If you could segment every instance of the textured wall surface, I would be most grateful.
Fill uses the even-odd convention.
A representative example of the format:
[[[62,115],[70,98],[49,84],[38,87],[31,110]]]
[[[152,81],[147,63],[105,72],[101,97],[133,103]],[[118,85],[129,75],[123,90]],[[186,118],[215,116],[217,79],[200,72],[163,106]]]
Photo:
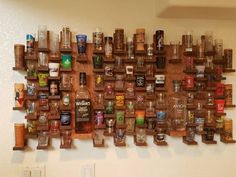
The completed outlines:
[[[74,33],[87,33],[91,39],[91,32],[97,27],[101,27],[106,35],[111,35],[116,27],[123,27],[128,36],[134,33],[136,28],[141,27],[146,28],[147,38],[149,42],[152,40],[152,35],[156,29],[165,29],[165,41],[167,44],[171,40],[180,40],[182,35],[185,31],[190,29],[194,31],[194,39],[196,39],[207,30],[213,30],[215,38],[223,38],[225,48],[232,48],[235,52],[236,46],[236,21],[226,21],[214,20],[180,19],[160,19],[155,16],[156,9],[158,6],[154,0],[140,1],[142,0],[114,0],[116,1],[102,0],[98,1],[92,0],[58,0],[43,0],[39,1],[29,0],[0,0],[0,94],[0,176],[17,177],[20,175],[19,165],[23,165],[46,164],[46,177],[76,177],[80,176],[80,168],[82,164],[92,163],[96,163],[96,177],[106,177],[110,176],[115,177],[150,177],[154,176],[165,177],[220,177],[224,176],[231,177],[236,177],[236,171],[235,167],[236,159],[236,145],[225,145],[219,142],[217,145],[206,145],[201,143],[200,137],[197,137],[199,144],[198,146],[188,146],[175,138],[167,137],[169,147],[158,147],[153,144],[151,136],[148,139],[148,147],[144,148],[134,146],[132,138],[128,137],[127,142],[128,148],[118,148],[113,145],[112,139],[107,140],[108,148],[100,149],[93,148],[91,141],[74,140],[75,149],[69,150],[59,150],[59,140],[53,139],[52,146],[52,150],[44,151],[36,151],[37,142],[33,140],[28,141],[32,149],[28,152],[13,152],[12,148],[14,144],[13,123],[24,121],[24,113],[11,110],[14,104],[13,92],[14,82],[25,82],[23,74],[12,70],[14,64],[13,47],[14,43],[25,43],[25,33],[36,33],[38,25],[42,24],[46,24],[51,31],[59,32],[62,26],[69,25]],[[225,83],[232,83],[236,91],[236,74],[229,74]],[[227,110],[227,117],[231,117],[235,120],[236,110]],[[236,95],[234,91],[234,103],[236,103]]]

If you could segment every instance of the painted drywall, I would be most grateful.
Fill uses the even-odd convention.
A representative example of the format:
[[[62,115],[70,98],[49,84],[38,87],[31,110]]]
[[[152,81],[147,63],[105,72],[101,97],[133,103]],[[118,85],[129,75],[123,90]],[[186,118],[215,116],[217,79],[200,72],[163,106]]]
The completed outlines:
[[[29,152],[12,152],[14,141],[13,123],[24,121],[24,113],[11,110],[14,104],[13,84],[16,82],[26,82],[23,78],[23,74],[12,70],[14,64],[13,47],[14,43],[25,43],[25,33],[36,33],[38,25],[42,24],[46,24],[51,31],[59,32],[63,25],[69,25],[75,34],[80,33],[88,34],[91,40],[91,35],[95,28],[99,27],[104,31],[105,35],[111,35],[116,27],[123,27],[127,36],[132,35],[137,27],[144,27],[147,33],[146,37],[148,42],[151,42],[155,29],[165,29],[165,43],[169,43],[170,40],[180,40],[183,33],[189,30],[193,30],[194,39],[196,39],[207,30],[213,30],[215,38],[222,38],[224,41],[224,47],[236,49],[236,21],[205,20],[189,19],[161,19],[156,17],[156,9],[158,5],[155,0],[149,0],[145,1],[137,0],[102,0],[98,1],[92,0],[69,0],[65,1],[61,0],[43,0],[39,1],[31,0],[0,0],[0,95],[0,176],[16,177],[20,177],[20,170],[19,166],[24,165],[46,164],[46,177],[80,177],[81,165],[86,164],[95,163],[96,169],[95,177],[106,177],[110,176],[117,177],[175,177],[179,176],[186,177],[220,177],[224,176],[231,177],[236,177],[236,171],[235,167],[236,159],[236,150],[235,145],[225,145],[219,142],[217,145],[206,145],[201,143],[200,137],[196,138],[200,142],[198,146],[188,146],[182,143],[180,139],[170,137],[166,138],[170,146],[166,147],[158,147],[153,144],[151,136],[148,139],[148,147],[136,147],[131,137],[127,138],[128,147],[124,148],[118,148],[113,145],[112,139],[108,139],[107,143],[109,147],[100,149],[92,147],[92,141],[87,141],[75,140],[74,143],[75,148],[71,150],[59,150],[59,140],[53,139],[52,144],[52,150],[46,151],[35,151],[37,144],[36,140],[29,140],[30,148]],[[225,83],[233,83],[233,86],[236,90],[236,74],[229,74]],[[227,111],[227,116],[235,119],[235,110],[231,109]],[[236,102],[234,93],[234,104]]]

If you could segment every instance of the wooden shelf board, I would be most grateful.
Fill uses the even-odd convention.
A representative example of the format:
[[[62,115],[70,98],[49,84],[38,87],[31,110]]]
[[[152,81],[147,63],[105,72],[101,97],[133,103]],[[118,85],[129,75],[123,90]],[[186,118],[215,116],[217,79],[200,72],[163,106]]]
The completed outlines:
[[[215,99],[225,99],[225,96],[214,96]]]
[[[216,106],[214,105],[204,105],[202,106],[206,109],[216,109]]]
[[[167,105],[156,105],[156,109],[161,109],[166,110],[167,109]]]
[[[115,118],[115,114],[104,114],[104,118]]]
[[[219,77],[214,77],[214,80],[217,81],[226,80],[226,77],[221,76]]]
[[[208,61],[204,58],[201,59],[194,59],[194,63],[199,64],[203,64]]]
[[[135,132],[132,132],[126,131],[126,135],[130,136],[134,136],[135,134]]]
[[[214,70],[210,68],[206,67],[205,69],[205,73],[208,74],[213,74],[214,72]]]
[[[205,77],[197,77],[194,79],[198,82],[206,82],[208,79]]]
[[[105,110],[104,105],[94,104],[93,109],[94,110],[104,110],[104,108]]]
[[[136,98],[136,96],[133,96],[125,95],[125,99],[128,100],[135,100]]]
[[[56,81],[60,80],[60,76],[56,77],[52,77],[50,76],[49,75],[48,80],[58,80]]]
[[[158,56],[162,56],[166,54],[166,51],[164,50],[157,50],[156,47],[153,51],[154,54]]]
[[[37,130],[40,131],[48,131],[49,130],[49,126],[47,125],[38,125]]]
[[[187,108],[188,110],[197,109],[197,106],[195,105],[189,105],[188,103]]]
[[[121,143],[114,140],[114,143],[116,147],[125,147],[126,146],[126,142]]]
[[[84,134],[80,133],[76,133],[73,129],[72,133],[72,137],[71,135],[72,139],[78,139],[85,140],[92,139],[93,134],[91,133],[82,133]]]
[[[60,72],[72,72],[72,68],[60,68]]]
[[[13,107],[13,110],[19,110],[22,111],[27,109],[24,107]]]
[[[101,50],[93,50],[93,54],[105,54],[105,50],[103,49]]]
[[[39,107],[39,110],[42,111],[49,111],[49,107]]]
[[[155,135],[155,130],[151,130],[147,129],[146,132],[147,135],[153,135],[151,136]]]
[[[120,124],[116,123],[115,127],[118,129],[124,129],[128,126],[125,124]]]
[[[54,62],[60,62],[61,60],[59,56],[60,55],[56,56],[49,56],[49,61]]]
[[[136,63],[137,61],[138,60],[134,59],[125,58],[124,61],[124,63]]]
[[[96,73],[104,73],[104,69],[102,68],[100,69],[93,69],[93,72]]]
[[[223,71],[224,73],[228,73],[235,72],[235,69],[229,68],[224,68]]]
[[[171,64],[181,64],[182,62],[182,60],[180,59],[170,59],[167,61]]]
[[[198,125],[195,123],[187,123],[186,127],[196,127]]]
[[[204,125],[204,127],[211,127],[215,128],[216,127],[216,123],[207,123],[207,121]]]
[[[126,90],[123,88],[115,88],[115,91],[118,92],[124,92]]]
[[[52,96],[52,95],[47,97],[49,98],[47,99],[52,100],[60,100],[61,96],[60,98],[60,95],[54,95]]]
[[[41,66],[37,68],[37,71],[40,72],[48,72],[49,70],[48,66],[44,66],[44,67]]]
[[[33,55],[25,55],[24,58],[26,60],[33,60],[37,61],[38,59],[37,55],[35,54],[31,54]]]
[[[165,87],[157,87],[156,86],[155,91],[166,92],[167,91]]]
[[[27,114],[29,115],[25,115],[25,119],[30,120],[37,120],[37,115],[33,114]]]
[[[206,53],[205,51],[205,56],[214,56],[216,52],[214,51],[207,51]]]
[[[160,141],[160,142],[155,140],[154,138],[153,142],[155,145],[160,146],[168,146],[168,143],[165,141]]]
[[[175,137],[181,137],[186,136],[186,131],[177,131],[169,130],[171,131],[167,131],[167,135]]]
[[[216,87],[206,87],[206,91],[215,91],[216,89]]]
[[[151,76],[146,76],[146,81],[155,81],[156,80],[155,77]]]
[[[126,54],[126,50],[123,49],[123,50],[114,49],[113,54],[118,55],[122,55]]]
[[[135,91],[140,92],[145,92],[146,91],[146,87],[135,87]]]
[[[158,69],[158,68],[154,71],[157,73],[162,73],[163,74],[167,72],[166,69]]]
[[[61,149],[71,149],[72,147],[72,145],[71,144],[67,145],[62,145],[61,143],[60,148]]]
[[[108,133],[105,129],[104,134],[104,136],[112,136],[113,137],[115,133],[114,132],[110,133]]]
[[[113,58],[107,58],[105,57],[103,61],[105,63],[114,63],[115,61],[115,59]]]
[[[24,67],[13,67],[12,69],[15,71],[26,71],[26,68]]]
[[[197,136],[198,135],[203,135],[207,133],[204,131],[198,132],[200,131],[196,131]]]
[[[156,58],[154,57],[146,57],[144,61],[144,62],[150,64],[148,63],[152,64],[156,63]]]
[[[183,143],[187,144],[188,145],[198,145],[198,143],[197,142],[193,140],[194,141],[187,141],[185,137],[183,137]]]
[[[195,87],[191,88],[184,88],[184,91],[190,92],[194,92],[197,91],[197,88]]]
[[[60,48],[60,52],[63,53],[71,53],[72,52],[72,48]]]
[[[110,100],[115,99],[115,95],[105,95],[104,98],[106,100]]]
[[[126,68],[115,68],[114,71],[114,73],[120,73],[121,74],[126,72],[125,69]]]
[[[60,130],[71,130],[72,129],[71,125],[60,125]]]
[[[226,60],[224,59],[214,59],[213,62],[215,64],[225,64],[226,62]]]
[[[232,144],[236,143],[236,140],[228,140],[220,139],[221,142],[227,144]]]
[[[34,134],[27,132],[25,136],[26,139],[34,139],[38,138],[38,135],[36,133]]]
[[[72,110],[72,106],[70,105],[67,106],[63,105],[60,107],[61,112],[62,111],[71,111]]]
[[[106,127],[106,125],[105,124],[97,125],[95,123],[94,128],[95,129],[105,129]]]
[[[135,114],[127,114],[126,112],[125,117],[126,118],[135,118],[136,117]]]
[[[135,68],[134,72],[137,73],[146,73],[146,68]]]
[[[49,87],[39,87],[38,85],[37,90],[40,91],[49,91]]]
[[[18,151],[23,151],[27,148],[25,146],[21,147],[14,146],[13,149],[15,151],[20,150]]]
[[[60,85],[60,91],[71,91],[72,89],[72,87],[61,87]]]
[[[38,80],[38,77],[36,76],[25,76],[25,79],[29,80],[34,81]]]
[[[194,69],[189,70],[191,69],[186,69],[182,71],[187,74],[196,74],[198,72],[196,71],[198,70]]]
[[[115,77],[111,76],[104,76],[104,81],[115,81],[116,80]]]
[[[52,138],[59,138],[60,136],[60,131],[59,130],[56,132],[51,132],[50,130],[49,135],[49,137]]]
[[[217,141],[213,140],[213,141],[202,140],[203,143],[208,144],[217,144]]]
[[[140,54],[145,55],[146,54],[146,50],[134,50],[135,55],[136,54]]]
[[[225,108],[235,108],[236,106],[236,105],[232,104],[234,105],[227,105],[226,103]]]
[[[150,113],[146,113],[145,117],[148,118],[156,118],[156,114],[155,113],[151,113],[150,115]]]
[[[38,52],[49,52],[49,48],[38,48]]]
[[[142,142],[137,142],[136,137],[136,135],[134,135],[134,144],[137,146],[147,146],[147,142],[144,142],[140,143]]]
[[[217,117],[222,116],[226,116],[226,113],[222,112],[224,113],[215,113],[215,116],[219,116]]]
[[[146,94],[145,96],[146,100],[156,100],[156,96],[153,92],[153,94]]]
[[[56,115],[50,115],[49,113],[48,118],[48,120],[59,120],[60,118],[60,114]]]
[[[76,61],[80,63],[86,63],[90,60],[88,60],[88,56],[86,55],[79,55],[76,57]]]
[[[93,147],[105,147],[104,139],[103,139],[101,144],[95,144],[94,138],[93,140]]]
[[[125,110],[127,108],[124,106],[115,106],[115,109],[118,110]]]
[[[37,95],[33,95],[33,96],[26,95],[25,98],[25,100],[37,100]]]
[[[194,51],[186,51],[182,54],[185,56],[194,57],[196,57],[196,52]]]
[[[48,146],[39,146],[38,144],[37,149],[38,150],[46,150],[50,147]]]
[[[125,81],[135,81],[135,77],[133,76],[126,76],[125,79]]]

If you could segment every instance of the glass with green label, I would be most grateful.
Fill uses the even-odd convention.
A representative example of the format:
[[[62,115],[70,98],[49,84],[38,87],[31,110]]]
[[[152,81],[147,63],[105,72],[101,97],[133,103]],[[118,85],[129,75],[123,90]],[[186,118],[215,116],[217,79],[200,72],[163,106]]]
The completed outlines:
[[[61,60],[62,68],[66,69],[70,69],[72,66],[72,55],[70,54],[62,54],[61,56]]]

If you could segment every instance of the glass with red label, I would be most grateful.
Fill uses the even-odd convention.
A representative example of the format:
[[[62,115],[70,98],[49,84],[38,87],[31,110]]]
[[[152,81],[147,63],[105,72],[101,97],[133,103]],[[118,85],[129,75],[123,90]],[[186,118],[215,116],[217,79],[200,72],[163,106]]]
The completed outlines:
[[[224,96],[224,92],[225,88],[223,83],[216,83],[216,87],[215,96]]]
[[[187,88],[193,88],[194,86],[194,77],[192,76],[185,76],[183,82],[184,87]]]
[[[194,58],[189,56],[186,56],[185,58],[185,62],[186,70],[190,70],[194,69]]]
[[[215,100],[216,109],[216,113],[224,113],[224,110],[225,100],[221,99],[216,99],[218,100]]]

